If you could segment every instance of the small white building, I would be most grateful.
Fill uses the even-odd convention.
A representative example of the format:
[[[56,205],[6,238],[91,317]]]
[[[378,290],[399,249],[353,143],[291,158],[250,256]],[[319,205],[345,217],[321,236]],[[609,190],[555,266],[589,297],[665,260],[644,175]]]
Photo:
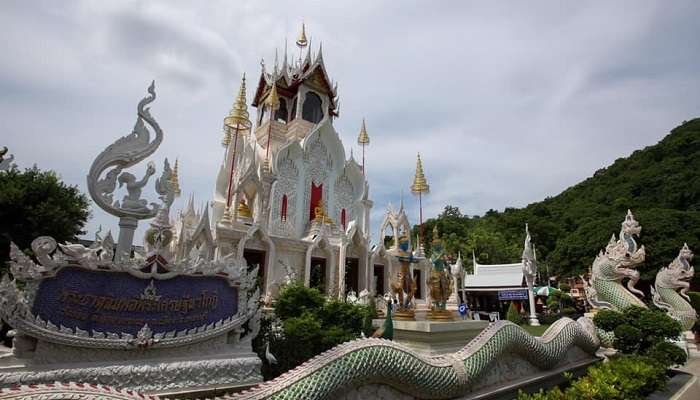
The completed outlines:
[[[482,265],[474,259],[473,268],[474,274],[464,274],[463,297],[470,310],[488,312],[502,311],[511,301],[515,301],[516,305],[520,305],[521,301],[528,301],[527,285],[524,276],[522,263]]]

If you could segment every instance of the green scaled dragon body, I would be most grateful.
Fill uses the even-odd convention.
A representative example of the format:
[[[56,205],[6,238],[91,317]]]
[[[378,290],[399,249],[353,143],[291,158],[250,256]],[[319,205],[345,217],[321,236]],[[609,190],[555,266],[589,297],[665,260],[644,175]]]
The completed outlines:
[[[463,348],[455,353],[438,356],[426,356],[398,343],[388,340],[375,338],[361,339],[347,342],[317,356],[275,379],[264,383],[249,391],[222,398],[235,400],[272,399],[331,399],[349,389],[366,384],[377,383],[389,385],[416,398],[435,399],[449,399],[469,392],[500,358],[517,356],[542,370],[550,370],[558,367],[574,346],[589,354],[594,354],[600,346],[592,321],[584,317],[576,321],[566,318],[559,319],[539,338],[531,335],[519,326],[507,321],[498,321],[490,325]],[[145,397],[135,392],[116,391],[95,385],[79,384],[57,384],[52,392],[50,385],[24,386],[12,389],[0,389],[0,400],[37,399],[95,399],[106,393],[110,395],[104,397],[122,400],[152,398],[156,396]]]
[[[492,324],[458,352],[446,355],[428,357],[393,341],[378,339],[361,339],[345,343],[309,360],[300,366],[273,380],[266,382],[251,390],[232,396],[236,400],[273,399],[324,399],[333,398],[343,391],[362,384],[379,383],[391,386],[416,398],[433,399],[449,399],[468,392],[472,386],[498,358],[515,354],[543,370],[552,369],[564,358],[573,345],[593,355],[600,345],[591,320],[583,317],[577,321],[564,318],[555,322],[541,338],[534,337],[518,326],[508,321],[499,321]]]
[[[655,305],[660,308],[667,311],[669,315],[680,322],[684,330],[690,330],[697,319],[697,313],[693,307],[689,302],[689,298],[687,292],[690,286],[689,282],[694,275],[694,269],[690,262],[693,257],[693,253],[685,243],[678,255],[668,266],[663,268],[657,273],[654,287],[652,289],[652,298]]]
[[[613,234],[604,252],[602,250],[594,261],[592,266],[590,282],[585,282],[587,299],[593,308],[600,309],[611,309],[620,311],[630,306],[637,306],[646,308],[646,306],[636,295],[643,297],[644,293],[634,287],[640,276],[639,271],[634,268],[645,261],[645,251],[644,246],[638,247],[634,237],[640,235],[641,227],[629,210],[622,224],[619,240]],[[626,289],[622,283],[624,279],[628,279]]]

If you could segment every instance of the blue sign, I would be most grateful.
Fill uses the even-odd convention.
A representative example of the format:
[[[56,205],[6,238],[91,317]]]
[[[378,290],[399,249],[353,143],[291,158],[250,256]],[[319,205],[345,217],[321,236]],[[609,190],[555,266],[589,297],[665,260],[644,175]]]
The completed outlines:
[[[210,324],[235,315],[238,311],[238,289],[230,286],[226,278],[179,276],[167,280],[141,279],[124,272],[91,271],[69,266],[59,271],[55,277],[41,281],[33,306],[33,313],[46,321],[73,329],[78,328],[87,331],[122,332],[134,335],[146,324],[156,333],[186,330]]]
[[[512,290],[498,290],[498,296],[499,300],[503,301],[516,300],[524,300],[528,299],[528,289],[514,289]]]
[[[462,315],[466,315],[468,310],[468,309],[465,303],[461,303],[458,309],[460,314]]]

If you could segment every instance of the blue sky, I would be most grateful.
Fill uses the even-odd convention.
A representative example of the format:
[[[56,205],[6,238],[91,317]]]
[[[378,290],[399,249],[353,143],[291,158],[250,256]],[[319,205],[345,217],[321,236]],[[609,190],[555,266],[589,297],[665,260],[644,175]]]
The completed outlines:
[[[192,191],[200,203],[212,198],[215,174],[222,155],[221,124],[235,96],[243,71],[257,80],[261,57],[271,64],[277,48],[282,53],[286,37],[292,44],[302,20],[306,22],[314,49],[323,41],[324,57],[331,78],[339,83],[341,114],[335,125],[347,147],[359,151],[355,140],[364,116],[371,139],[366,165],[374,205],[372,221],[376,231],[388,201],[398,202],[401,190],[407,193],[414,173],[416,152],[420,151],[432,192],[424,200],[426,217],[436,216],[446,204],[454,204],[467,214],[481,214],[490,208],[519,207],[556,194],[636,149],[655,143],[682,121],[700,114],[700,3],[691,1],[567,2],[406,2],[130,1],[5,1],[0,18],[4,38],[0,55],[0,146],[7,145],[21,167],[37,166],[56,170],[66,182],[86,190],[85,177],[94,157],[118,137],[129,133],[135,120],[135,107],[151,80],[155,78],[159,97],[151,111],[167,134],[154,159],[159,167],[163,157],[180,158],[183,199]],[[90,237],[100,224],[117,231],[116,219],[95,208],[88,227]],[[406,194],[411,221],[417,223],[417,201]]]

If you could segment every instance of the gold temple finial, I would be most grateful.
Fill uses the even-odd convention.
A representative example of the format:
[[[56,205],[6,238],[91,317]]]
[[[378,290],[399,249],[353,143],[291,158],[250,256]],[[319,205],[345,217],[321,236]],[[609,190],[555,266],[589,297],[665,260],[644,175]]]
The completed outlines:
[[[176,162],[175,162],[170,181],[171,184],[176,197],[180,197],[181,193],[181,191],[179,183],[179,177],[178,173],[179,165],[179,161],[176,157]]]
[[[265,105],[269,107],[273,110],[277,110],[279,108],[280,104],[279,97],[277,93],[276,84],[277,83],[273,82],[270,92],[266,100],[265,101]]]
[[[244,72],[238,95],[227,117],[224,118],[224,138],[222,141],[222,145],[226,147],[231,143],[232,134],[240,130],[248,129],[252,126],[247,109],[246,98],[246,91],[245,74]]]
[[[301,48],[305,47],[308,45],[308,41],[306,37],[305,30],[305,25],[306,24],[302,23],[302,28],[296,42],[297,46]]]
[[[429,193],[429,186],[425,177],[423,170],[422,162],[419,153],[417,157],[416,170],[413,185],[411,186],[411,190],[413,194],[425,193]]]
[[[360,132],[358,138],[358,144],[362,145],[364,144],[368,144],[370,143],[370,139],[367,133],[365,119],[363,118],[361,127]]]

